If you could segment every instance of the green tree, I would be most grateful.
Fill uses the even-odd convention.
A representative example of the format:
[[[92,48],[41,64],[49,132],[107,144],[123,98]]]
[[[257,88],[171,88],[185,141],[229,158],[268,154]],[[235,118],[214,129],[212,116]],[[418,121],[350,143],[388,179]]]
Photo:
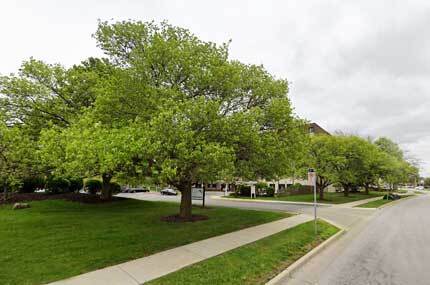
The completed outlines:
[[[91,116],[87,115],[82,117],[79,121],[74,123],[69,128],[53,128],[43,131],[40,141],[41,149],[40,154],[41,160],[47,166],[51,175],[58,176],[70,176],[91,177],[100,175],[102,178],[102,193],[101,198],[106,200],[111,199],[112,194],[111,179],[115,176],[138,166],[133,164],[137,159],[144,149],[140,148],[146,145],[146,135],[142,133],[140,128],[136,128],[134,124],[115,128],[106,128],[101,124],[92,120]]]
[[[369,194],[369,190],[372,185],[378,185],[379,181],[385,174],[387,168],[386,166],[388,162],[386,154],[383,152],[375,145],[371,141],[362,141],[363,146],[362,153],[362,165],[361,176],[359,177],[360,185],[364,187],[366,194]]]
[[[394,157],[399,160],[403,160],[404,156],[403,152],[399,146],[395,142],[390,139],[385,137],[382,137],[375,140],[374,144],[380,149],[386,153]]]
[[[280,176],[288,170],[286,159],[295,150],[293,134],[298,133],[301,123],[292,114],[291,106],[287,97],[288,85],[286,81],[273,78],[262,66],[248,65],[228,60],[228,46],[202,41],[188,31],[165,23],[120,22],[112,24],[101,22],[95,36],[100,46],[119,70],[110,79],[102,95],[97,97],[94,109],[94,117],[107,128],[133,123],[147,135],[146,145],[142,145],[139,159],[146,161],[150,169],[150,175],[160,177],[168,183],[177,187],[182,193],[180,216],[188,219],[191,215],[191,185],[197,182],[221,179],[272,177]]]
[[[426,177],[424,180],[424,187],[429,188],[430,188],[430,177]]]
[[[25,136],[19,126],[8,126],[3,119],[0,123],[0,178],[3,186],[4,196],[6,200],[9,187],[13,189],[18,187],[22,183],[22,179],[27,175],[31,174],[31,165],[34,164],[35,159],[34,154],[34,148],[28,136]]]
[[[316,170],[317,175],[316,180],[317,191],[318,191],[320,200],[324,200],[324,191],[327,187],[336,182],[338,177],[336,172],[338,165],[342,165],[345,164],[345,157],[343,157],[339,149],[338,140],[336,136],[321,135],[311,136],[309,155],[309,165]]]
[[[398,144],[387,138],[382,137],[378,139],[373,143],[385,154],[385,161],[383,169],[384,174],[382,179],[388,184],[390,189],[396,188],[398,184],[405,183],[409,183],[418,179],[419,175],[419,169],[411,163],[406,160],[402,151]]]

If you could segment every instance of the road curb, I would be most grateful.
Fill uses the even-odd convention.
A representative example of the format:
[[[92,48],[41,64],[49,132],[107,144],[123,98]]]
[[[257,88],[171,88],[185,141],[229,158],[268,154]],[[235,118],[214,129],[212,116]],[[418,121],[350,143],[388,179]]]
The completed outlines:
[[[339,228],[341,230],[326,240],[306,254],[289,266],[283,271],[273,278],[264,285],[273,285],[282,279],[286,277],[292,277],[290,276],[304,265],[317,254],[321,252],[321,251],[341,237],[342,235],[346,233],[346,229],[343,228],[330,221],[323,219],[321,219],[326,221]]]

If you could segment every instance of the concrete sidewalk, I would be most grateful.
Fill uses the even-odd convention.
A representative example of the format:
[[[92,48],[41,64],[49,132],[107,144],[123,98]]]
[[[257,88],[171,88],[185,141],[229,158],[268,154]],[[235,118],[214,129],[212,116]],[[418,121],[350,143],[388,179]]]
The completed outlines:
[[[277,200],[263,199],[255,198],[253,199],[235,198],[215,196],[211,196],[212,199],[229,201],[249,202],[270,203],[284,204],[291,205],[298,205],[313,206],[314,204],[313,202],[303,202],[289,201]],[[324,203],[315,203],[319,207],[329,207],[334,205],[336,204]]]
[[[245,245],[308,221],[312,220],[311,216],[300,214],[294,216],[257,226],[252,227],[189,244],[149,256],[91,272],[67,279],[55,282],[49,284],[54,285],[135,285],[140,284],[178,270],[182,268],[241,246]]]
[[[380,200],[384,197],[382,196],[378,196],[380,197],[376,197],[367,199],[359,200],[347,203],[339,204],[335,205],[336,207],[345,208],[350,208],[355,207],[359,205],[364,204],[375,201]]]
[[[313,202],[304,202],[286,201],[278,200],[260,199],[256,198],[256,199],[231,198],[226,198],[217,196],[213,196],[212,199],[222,200],[226,200],[242,202],[246,202],[269,203],[286,204],[293,205],[300,205],[313,206],[314,204]],[[336,204],[330,203],[315,203],[319,207],[331,207],[346,208],[350,208],[363,204],[381,199],[382,199],[382,196],[378,196],[380,197],[375,197],[367,199],[359,200],[347,203]]]

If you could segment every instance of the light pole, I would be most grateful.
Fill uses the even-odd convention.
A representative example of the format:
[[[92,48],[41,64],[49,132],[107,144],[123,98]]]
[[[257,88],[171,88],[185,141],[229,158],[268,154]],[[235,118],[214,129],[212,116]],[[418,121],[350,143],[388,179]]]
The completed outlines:
[[[313,186],[314,194],[314,226],[315,234],[317,234],[317,202],[316,183],[316,173],[314,169],[312,168],[311,167],[308,171],[308,184]]]

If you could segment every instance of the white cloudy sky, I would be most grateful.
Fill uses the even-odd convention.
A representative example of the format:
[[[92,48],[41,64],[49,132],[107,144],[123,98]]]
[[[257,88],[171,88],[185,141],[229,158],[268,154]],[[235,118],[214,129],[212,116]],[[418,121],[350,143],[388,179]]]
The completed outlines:
[[[430,1],[282,1],[232,1],[216,0],[151,1],[147,0],[97,1],[88,0],[60,1],[40,1],[1,0],[0,5],[0,73],[5,74],[16,71],[21,61],[31,56],[51,62],[58,62],[70,65],[91,56],[101,55],[90,35],[95,31],[98,19],[106,20],[111,19],[120,20],[129,19],[167,21],[173,24],[188,28],[204,39],[220,43],[232,39],[231,57],[249,63],[263,64],[271,72],[279,77],[286,77],[291,83],[291,98],[298,114],[319,124],[330,131],[340,130],[367,136],[389,136],[401,144],[408,154],[422,161],[422,174],[430,176]]]

